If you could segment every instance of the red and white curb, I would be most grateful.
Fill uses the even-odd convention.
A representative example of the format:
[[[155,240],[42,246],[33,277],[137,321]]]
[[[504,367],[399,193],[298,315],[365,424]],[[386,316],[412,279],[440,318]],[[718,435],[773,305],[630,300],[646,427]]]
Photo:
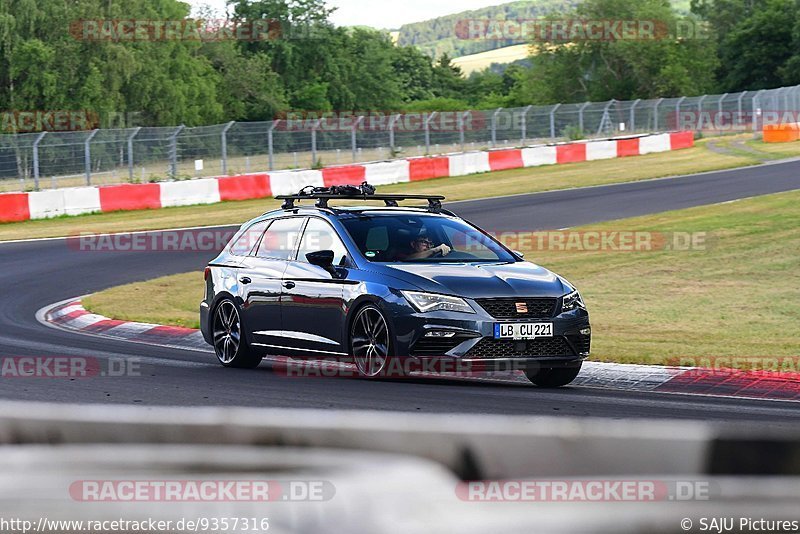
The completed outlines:
[[[295,193],[303,187],[357,184],[367,181],[374,185],[384,185],[531,167],[618,158],[684,149],[694,146],[694,132],[676,132],[533,146],[522,148],[500,149],[330,167],[319,170],[312,169],[279,171],[168,182],[68,188],[28,192],[0,193],[0,223],[102,212],[154,209],[178,206],[212,204],[224,201],[256,199]]]
[[[585,362],[581,373],[572,385],[577,386],[620,391],[669,393],[722,397],[800,402],[800,376],[796,373],[784,373],[769,371],[745,371],[730,369],[716,369],[636,365],[594,362]],[[37,313],[37,318],[41,323],[55,328],[119,340],[184,350],[200,351],[209,354],[214,353],[197,329],[115,320],[87,311],[82,305],[80,299],[70,299],[44,308]],[[336,370],[353,370],[354,366],[342,363],[306,361],[297,361],[284,357],[267,357],[274,364],[286,366],[291,360],[292,369],[301,377],[303,370],[318,369],[319,373],[307,373],[311,376],[333,376]],[[456,375],[446,377],[460,380],[497,382],[522,385],[530,383],[521,371],[498,373],[472,373],[468,376]],[[438,377],[443,376],[430,372],[414,372],[411,376]]]

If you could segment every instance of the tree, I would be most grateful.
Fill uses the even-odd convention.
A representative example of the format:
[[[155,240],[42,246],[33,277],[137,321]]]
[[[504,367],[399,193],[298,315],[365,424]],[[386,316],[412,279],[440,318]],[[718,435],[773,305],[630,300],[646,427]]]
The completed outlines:
[[[712,26],[719,51],[720,67],[718,74],[722,90],[729,92],[770,88],[797,83],[800,78],[797,73],[797,68],[800,64],[800,8],[795,0],[765,0],[758,2],[751,0],[695,0],[692,5],[693,11],[705,17]]]
[[[577,39],[570,42],[537,42],[532,45],[532,59],[534,66],[519,82],[513,91],[515,101],[542,104],[562,102],[621,100],[678,96],[685,94],[700,94],[713,90],[715,86],[714,73],[718,64],[713,39],[681,38],[678,31],[679,19],[668,3],[661,0],[586,0],[568,18],[599,21],[610,20],[658,21],[668,29],[668,36],[658,35],[652,39]]]
[[[433,89],[436,97],[447,98],[458,98],[462,96],[466,84],[460,67],[452,64],[451,59],[447,54],[443,54],[435,64],[433,68]]]

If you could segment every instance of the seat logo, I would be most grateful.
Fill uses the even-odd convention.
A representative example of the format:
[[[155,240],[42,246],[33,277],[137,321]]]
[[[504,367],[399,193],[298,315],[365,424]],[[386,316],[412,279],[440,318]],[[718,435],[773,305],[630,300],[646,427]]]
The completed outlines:
[[[523,302],[521,303],[519,303],[519,302],[515,304],[517,313],[521,314],[525,314],[528,313],[528,308],[527,304]]]

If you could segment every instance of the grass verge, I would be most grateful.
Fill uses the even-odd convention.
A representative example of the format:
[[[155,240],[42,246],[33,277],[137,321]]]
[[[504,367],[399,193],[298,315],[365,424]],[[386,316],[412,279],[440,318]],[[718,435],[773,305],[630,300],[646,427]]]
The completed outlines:
[[[379,188],[384,193],[400,192],[410,194],[443,194],[450,200],[462,200],[487,197],[487,183],[491,183],[491,195],[507,195],[641,180],[719,170],[758,164],[762,160],[746,153],[720,154],[706,148],[707,140],[700,140],[694,148],[657,154],[591,162],[537,167],[387,186]],[[0,241],[75,235],[82,232],[104,233],[215,225],[237,225],[270,209],[277,207],[278,203],[270,198],[206,205],[127,212],[108,213],[0,224]],[[800,155],[800,143],[796,143],[796,148]]]
[[[627,363],[664,364],[679,358],[701,358],[714,356],[757,357],[800,356],[800,270],[797,253],[800,248],[800,192],[792,192],[611,222],[578,230],[705,233],[705,248],[690,251],[662,250],[645,252],[533,250],[530,246],[524,251],[529,259],[564,275],[581,289],[591,312],[594,331],[593,360]],[[98,313],[120,319],[197,327],[197,308],[202,296],[202,273],[189,273],[113,288],[86,299],[85,306]]]

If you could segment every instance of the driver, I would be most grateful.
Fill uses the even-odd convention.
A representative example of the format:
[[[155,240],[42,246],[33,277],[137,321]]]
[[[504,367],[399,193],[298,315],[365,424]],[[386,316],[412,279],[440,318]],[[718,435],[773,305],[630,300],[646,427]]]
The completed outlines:
[[[445,244],[434,247],[433,245],[433,241],[424,234],[420,234],[419,236],[410,242],[411,253],[403,254],[400,259],[405,260],[410,260],[425,259],[438,254],[445,256],[451,252],[451,248]]]

